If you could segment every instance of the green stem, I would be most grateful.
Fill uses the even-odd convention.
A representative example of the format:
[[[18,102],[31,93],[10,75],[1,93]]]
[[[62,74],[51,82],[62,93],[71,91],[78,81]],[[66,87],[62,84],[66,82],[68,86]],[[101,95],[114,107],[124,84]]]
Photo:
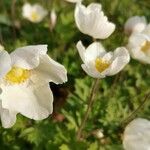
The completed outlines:
[[[89,116],[89,114],[91,111],[91,110],[94,100],[96,93],[96,89],[97,91],[99,79],[96,79],[93,84],[92,88],[89,98],[88,102],[89,101],[88,107],[85,113],[85,115],[82,121],[78,131],[77,134],[77,140],[80,140],[82,135],[82,131],[84,127]]]
[[[137,113],[144,105],[150,97],[150,93],[149,91],[147,95],[146,93],[146,97],[145,95],[144,99],[138,107],[125,119],[122,121],[121,125],[124,126],[124,124],[128,123],[131,119],[132,121],[132,119]]]

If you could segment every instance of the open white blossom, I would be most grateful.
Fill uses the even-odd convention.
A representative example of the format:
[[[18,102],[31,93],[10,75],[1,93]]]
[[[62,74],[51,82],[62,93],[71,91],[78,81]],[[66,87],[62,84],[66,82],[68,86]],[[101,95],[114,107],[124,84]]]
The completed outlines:
[[[29,3],[25,3],[22,9],[22,13],[23,17],[27,19],[32,22],[37,23],[43,20],[43,19],[47,14],[48,13],[47,10],[46,10],[41,6],[38,4],[30,5]]]
[[[146,26],[144,30],[140,33],[133,33],[129,38],[128,44],[127,47],[128,48],[130,53],[133,58],[139,60],[141,62],[148,64],[150,64],[150,24]]]
[[[86,7],[80,3],[77,3],[76,5],[75,12],[74,17],[75,15],[75,21],[77,26],[81,32],[90,36],[91,36],[96,39],[103,39],[107,38],[113,33],[115,29],[115,25],[113,23],[109,22],[106,16],[104,16],[104,14],[101,8],[101,5],[97,3],[92,3],[87,7]]]
[[[126,21],[124,28],[126,34],[139,33],[143,31],[147,25],[147,22],[145,17],[143,15],[142,17],[138,16],[134,16],[130,18]]]
[[[16,117],[17,113],[21,113],[23,115],[27,117],[35,120],[39,120],[43,119],[47,117],[52,113],[53,109],[53,95],[51,91],[49,86],[49,82],[53,82],[59,84],[67,81],[66,68],[52,59],[47,55],[47,45],[37,45],[35,46],[28,46],[19,48],[14,51],[9,55],[5,50],[0,50],[0,114],[1,120],[3,127],[8,128],[14,125],[16,121]]]
[[[136,119],[135,119],[127,125],[127,127],[125,128],[123,140],[123,145],[125,150],[150,150],[150,121],[146,120],[147,119],[138,118]]]
[[[111,76],[116,74],[123,69],[128,62],[129,62],[130,58],[128,51],[127,52],[126,48],[122,47],[117,48],[114,52],[106,52],[102,45],[100,43],[96,42],[93,43],[87,48],[84,47],[81,41],[80,40],[77,44],[77,48],[81,58],[84,64],[81,65],[84,71],[89,75],[95,78],[103,78],[107,76]]]

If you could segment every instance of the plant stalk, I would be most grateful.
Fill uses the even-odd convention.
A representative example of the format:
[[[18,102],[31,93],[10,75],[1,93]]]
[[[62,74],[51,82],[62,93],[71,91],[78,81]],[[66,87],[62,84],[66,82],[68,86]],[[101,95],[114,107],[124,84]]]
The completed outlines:
[[[98,87],[99,79],[96,79],[93,84],[89,98],[88,103],[89,101],[88,106],[88,107],[85,113],[85,115],[82,121],[78,131],[77,134],[77,140],[80,140],[82,135],[82,131],[85,125],[91,111],[91,110],[94,100],[96,93]]]
[[[133,118],[131,117],[134,117],[137,113],[144,105],[150,97],[150,92],[149,92],[145,95],[144,99],[138,107],[125,119],[123,120],[121,124],[122,126],[128,122]]]

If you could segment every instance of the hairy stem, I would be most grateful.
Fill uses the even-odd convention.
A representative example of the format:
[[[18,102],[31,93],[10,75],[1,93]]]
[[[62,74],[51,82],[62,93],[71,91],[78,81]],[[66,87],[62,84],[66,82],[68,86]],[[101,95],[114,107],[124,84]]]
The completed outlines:
[[[89,101],[88,106],[88,107],[85,113],[85,115],[82,121],[78,131],[77,134],[77,140],[80,140],[82,135],[82,131],[85,125],[88,118],[89,114],[91,111],[91,110],[94,100],[96,93],[96,89],[97,91],[99,79],[96,79],[93,84],[89,98],[88,103]]]
[[[144,105],[150,97],[150,93],[149,91],[147,95],[146,93],[146,97],[145,95],[144,99],[138,107],[125,119],[122,121],[121,125],[124,126],[124,124],[128,123],[132,118],[133,117],[137,114],[137,113]]]

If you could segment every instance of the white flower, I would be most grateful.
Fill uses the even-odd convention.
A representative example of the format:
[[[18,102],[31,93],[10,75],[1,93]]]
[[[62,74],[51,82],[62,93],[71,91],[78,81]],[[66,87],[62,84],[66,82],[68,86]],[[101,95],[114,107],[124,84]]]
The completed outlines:
[[[4,46],[0,44],[0,50],[4,50]]]
[[[115,29],[115,25],[112,23],[108,21],[107,17],[106,17],[101,9],[101,5],[96,3],[92,3],[87,7],[86,7],[80,3],[79,2],[76,6],[75,11],[75,15],[74,13],[75,19],[75,21],[77,26],[81,32],[90,36],[91,36],[96,39],[103,39],[107,38],[113,33]]]
[[[136,119],[135,119],[130,123],[127,126],[124,132],[123,145],[125,150],[150,150],[150,121],[146,120],[147,119],[138,118]]]
[[[126,21],[124,28],[125,32],[125,33],[129,34],[134,33],[138,33],[142,32],[145,28],[147,24],[147,22],[144,16],[140,17],[141,16],[134,16],[130,18]]]
[[[39,120],[43,119],[47,117],[52,113],[53,109],[53,95],[51,91],[49,86],[49,82],[53,82],[57,84],[62,83],[67,81],[66,69],[61,65],[53,60],[46,54],[47,50],[47,45],[39,45],[35,46],[28,46],[17,49],[9,55],[6,51],[0,51],[0,114],[2,125],[6,128],[13,126],[16,120],[16,113],[20,113],[25,116],[32,119]]]
[[[129,38],[129,39],[127,47],[128,48],[130,53],[133,58],[139,60],[141,62],[145,63],[150,64],[150,24],[148,25],[147,25],[145,29],[140,33],[133,33]]]
[[[41,21],[42,21],[42,20],[47,14],[47,10],[46,10],[41,6],[38,4],[34,4],[33,6],[28,3],[25,3],[22,9],[22,13],[23,17],[27,19],[32,22],[37,23]]]
[[[81,0],[66,0],[67,2],[76,3],[83,1]]]
[[[106,52],[102,45],[100,43],[96,42],[92,43],[86,50],[81,41],[80,40],[77,44],[77,48],[81,58],[84,64],[82,64],[82,67],[85,72],[89,75],[95,78],[103,78],[107,76],[115,75],[116,74],[123,69],[128,62],[129,62],[130,58],[128,51],[123,47],[118,48],[113,52]]]

